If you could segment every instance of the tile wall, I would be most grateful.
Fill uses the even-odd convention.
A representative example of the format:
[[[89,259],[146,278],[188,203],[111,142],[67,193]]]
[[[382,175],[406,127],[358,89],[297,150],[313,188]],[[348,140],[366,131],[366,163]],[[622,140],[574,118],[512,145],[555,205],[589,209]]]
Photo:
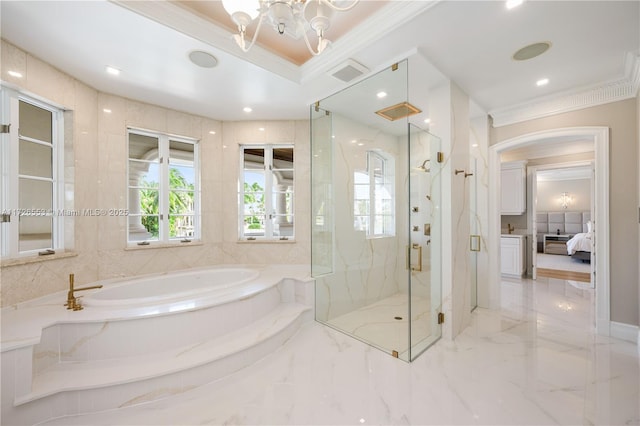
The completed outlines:
[[[3,261],[1,273],[1,307],[7,306],[65,289],[68,284],[68,275],[74,272],[77,285],[81,285],[102,279],[228,263],[276,263],[308,264],[310,259],[309,202],[309,125],[307,121],[223,122],[139,102],[98,91],[3,40],[1,50],[3,84],[37,97],[65,109],[65,209],[127,209],[126,169],[127,165],[127,126],[195,138],[201,142],[202,241],[186,246],[159,248],[127,248],[126,237],[127,217],[73,217],[66,220],[65,238],[68,252],[45,260],[13,262]],[[237,204],[238,146],[250,143],[295,143],[295,198],[296,237],[294,242],[279,243],[250,243],[237,241]],[[20,71],[22,78],[11,77],[5,72],[10,69]]]

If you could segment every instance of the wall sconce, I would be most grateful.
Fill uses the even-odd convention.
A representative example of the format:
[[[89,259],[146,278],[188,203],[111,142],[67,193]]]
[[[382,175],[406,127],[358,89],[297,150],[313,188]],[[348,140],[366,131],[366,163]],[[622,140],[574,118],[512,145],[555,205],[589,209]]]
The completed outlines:
[[[561,205],[565,210],[566,208],[567,210],[568,206],[572,200],[571,197],[568,192],[563,192],[561,195],[560,199]]]

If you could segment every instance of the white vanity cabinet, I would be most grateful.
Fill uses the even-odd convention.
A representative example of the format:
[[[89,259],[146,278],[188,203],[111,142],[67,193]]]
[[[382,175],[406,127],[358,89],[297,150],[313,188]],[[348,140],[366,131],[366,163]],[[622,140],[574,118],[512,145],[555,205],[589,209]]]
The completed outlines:
[[[501,164],[501,215],[520,215],[526,213],[526,162],[509,162]]]
[[[526,270],[525,245],[525,236],[521,235],[511,235],[503,234],[501,237],[501,273],[505,275],[518,276],[522,276]]]

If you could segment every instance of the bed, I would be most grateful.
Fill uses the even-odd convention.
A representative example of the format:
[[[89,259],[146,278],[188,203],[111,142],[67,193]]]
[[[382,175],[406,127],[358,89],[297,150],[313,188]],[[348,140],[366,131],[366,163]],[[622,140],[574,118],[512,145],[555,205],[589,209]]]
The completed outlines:
[[[573,253],[569,249],[569,242],[567,242],[567,252],[572,258],[580,260],[584,262],[590,262],[591,247],[591,216],[589,211],[577,212],[536,212],[536,221],[538,248],[538,252],[543,252],[543,242],[545,234],[567,234],[573,236],[569,241],[573,240],[576,236],[581,235],[571,244],[574,248]],[[586,235],[590,236],[587,239]]]
[[[586,233],[579,233],[575,235],[566,243],[568,255],[572,256],[573,259],[582,260],[580,261],[590,263],[591,254],[592,248],[592,235],[591,231]]]

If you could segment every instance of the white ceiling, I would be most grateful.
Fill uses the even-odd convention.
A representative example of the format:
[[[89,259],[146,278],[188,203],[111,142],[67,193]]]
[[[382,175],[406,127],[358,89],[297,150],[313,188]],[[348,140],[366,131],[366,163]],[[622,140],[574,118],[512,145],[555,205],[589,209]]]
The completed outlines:
[[[427,96],[429,88],[446,76],[450,77],[485,111],[508,107],[542,97],[625,77],[625,55],[640,52],[640,1],[529,1],[509,12],[502,1],[392,1],[333,44],[329,51],[298,66],[257,46],[246,56],[232,42],[229,31],[172,2],[53,1],[4,1],[0,2],[1,34],[3,38],[99,90],[221,120],[303,119],[308,117],[310,104],[344,88],[346,84],[325,74],[329,70],[351,57],[374,73],[410,55],[412,65],[410,90],[414,97]],[[510,56],[519,48],[537,41],[551,41],[552,48],[540,57],[524,62],[513,61]],[[186,57],[193,50],[204,50],[216,56],[219,62],[214,69],[197,68]],[[121,76],[114,77],[104,72],[106,64],[122,69]],[[551,83],[542,88],[536,87],[535,80],[548,77]],[[246,105],[254,108],[250,116],[241,110]],[[266,26],[262,31],[274,31]]]

